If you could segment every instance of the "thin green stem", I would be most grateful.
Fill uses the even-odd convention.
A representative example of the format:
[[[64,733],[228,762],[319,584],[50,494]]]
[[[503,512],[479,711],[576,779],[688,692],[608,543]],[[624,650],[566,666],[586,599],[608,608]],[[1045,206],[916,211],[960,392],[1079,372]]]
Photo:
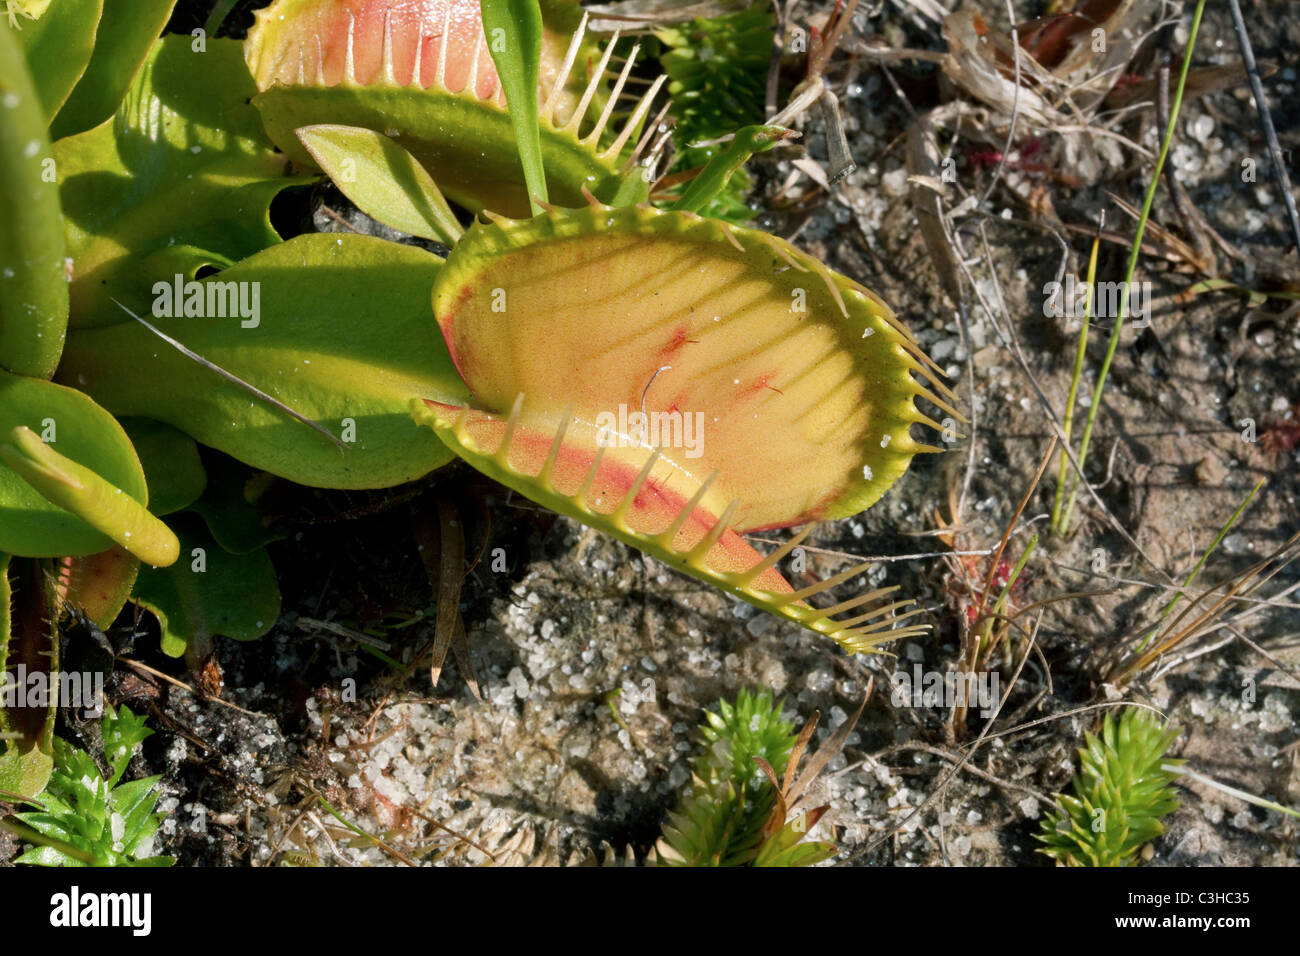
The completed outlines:
[[[1197,563],[1184,582],[1180,591],[1176,592],[1163,609],[1159,619],[1136,648],[1138,652],[1143,651],[1157,633],[1161,624],[1168,616],[1176,604],[1183,596],[1182,592],[1191,586],[1209,558],[1239,519],[1255,496],[1267,481],[1262,478],[1241,503]]]
[[[1062,534],[1065,529],[1061,521],[1065,487],[1068,475],[1068,444],[1070,440],[1079,383],[1082,377],[1087,345],[1100,238],[1095,235],[1090,253],[1087,280],[1087,297],[1076,352],[1075,365],[1064,414],[1062,430],[1063,434],[1063,446],[1060,456],[1058,476],[1052,516],[1052,527],[1055,533]]]
[[[39,832],[16,820],[8,819],[0,819],[0,830],[8,832],[20,839],[38,846],[45,846],[89,866],[95,866],[97,861],[94,855],[65,841]]]
[[[1295,817],[1300,819],[1300,812],[1282,805],[1276,802],[1267,800],[1243,790],[1226,785],[1212,778],[1182,766],[1166,764],[1160,768],[1169,773],[1173,773],[1185,776],[1251,804]]]
[[[221,0],[216,5],[205,24],[205,33],[210,37],[215,37],[224,22],[237,4],[239,0]]]
[[[1128,262],[1114,326],[1109,341],[1107,351],[1098,376],[1078,456],[1080,470],[1085,465],[1092,432],[1108,373],[1119,342],[1124,323],[1128,295],[1140,253],[1142,241],[1162,172],[1172,141],[1198,32],[1206,0],[1198,0],[1190,30],[1179,79],[1161,148],[1143,204]],[[1080,474],[1074,481],[1062,521],[1062,527],[1068,527],[1079,486],[1084,477]]]
[[[1017,580],[1038,543],[1038,534],[1033,534],[1020,557],[1010,573],[993,606],[981,627],[980,648],[980,654],[984,652],[991,633],[993,622],[1000,613],[1008,598],[1010,590]]]

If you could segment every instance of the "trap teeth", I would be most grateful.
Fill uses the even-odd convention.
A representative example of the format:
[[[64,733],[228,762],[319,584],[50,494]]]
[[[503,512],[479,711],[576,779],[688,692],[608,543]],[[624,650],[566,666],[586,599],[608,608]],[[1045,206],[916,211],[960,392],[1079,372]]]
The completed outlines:
[[[889,601],[897,586],[869,590],[822,609],[806,603],[866,572],[871,562],[861,563],[797,591],[777,572],[777,565],[808,540],[814,526],[808,525],[764,555],[750,547],[732,528],[738,502],[733,499],[716,519],[706,506],[717,475],[706,478],[657,533],[635,528],[637,501],[663,459],[661,448],[647,449],[634,478],[611,495],[616,502],[612,510],[596,510],[592,494],[607,459],[605,445],[597,447],[577,489],[569,494],[555,489],[556,468],[575,421],[572,407],[566,408],[549,434],[541,434],[547,451],[540,469],[535,475],[521,468],[512,454],[528,429],[536,427],[521,393],[504,420],[482,411],[416,400],[411,406],[415,421],[429,425],[473,467],[543,505],[606,532],[681,571],[732,594],[762,610],[830,638],[852,653],[874,652],[880,643],[923,632],[925,625],[899,625],[919,612],[910,600]],[[475,416],[498,422],[503,435],[494,448],[475,441],[470,421]],[[740,553],[750,556],[740,568],[725,568],[726,556]],[[835,615],[860,609],[860,614],[837,621]],[[683,534],[689,523],[698,530]]]
[[[903,324],[873,295],[777,237],[690,214],[644,206],[610,207],[585,188],[578,207],[517,220],[494,217],[470,227],[434,279],[433,302],[440,329],[472,393],[492,411],[462,415],[453,429],[434,419],[439,435],[471,465],[544,506],[602,530],[685,573],[858,652],[926,629],[911,601],[896,600],[896,587],[851,590],[869,564],[850,567],[812,584],[784,580],[778,565],[808,538],[813,522],[854,514],[873,503],[921,451],[940,451],[913,441],[908,429],[916,423],[941,431],[941,425],[915,407],[920,396],[957,418],[950,391]],[[671,443],[646,440],[610,447],[598,440],[600,417],[616,406],[646,409],[647,394],[663,408],[697,409],[724,432],[692,462]],[[762,553],[740,537],[746,530],[806,526],[785,543]],[[491,304],[499,291],[510,312]]]

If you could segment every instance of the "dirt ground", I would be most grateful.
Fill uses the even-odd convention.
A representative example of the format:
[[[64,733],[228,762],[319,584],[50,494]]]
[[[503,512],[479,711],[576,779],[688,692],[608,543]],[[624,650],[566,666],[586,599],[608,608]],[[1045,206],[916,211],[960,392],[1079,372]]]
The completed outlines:
[[[1150,328],[1124,331],[1105,392],[1087,472],[1104,507],[1082,493],[1069,537],[1049,532],[1056,457],[1014,527],[1007,554],[1014,561],[1033,532],[1041,536],[1008,608],[1036,627],[1035,642],[995,724],[967,767],[918,814],[986,721],[890,701],[894,670],[956,668],[970,596],[949,544],[935,534],[960,502],[958,549],[995,548],[1047,451],[1052,429],[1033,382],[1059,416],[1073,372],[1076,333],[1043,313],[1043,290],[1062,266],[1062,248],[1032,196],[1046,190],[1057,222],[1085,227],[1067,234],[1069,272],[1086,268],[1089,234],[1101,209],[1120,241],[1103,243],[1099,274],[1120,277],[1135,223],[1110,197],[1140,205],[1151,168],[1124,151],[1089,184],[1066,184],[1070,168],[1049,131],[1033,163],[1007,162],[984,224],[990,262],[975,218],[961,221],[970,272],[964,321],[946,298],[907,192],[904,133],[911,116],[958,95],[924,62],[891,64],[906,103],[872,57],[838,57],[832,72],[857,170],[829,194],[804,175],[791,188],[792,155],[771,153],[755,164],[757,221],[870,287],[890,303],[949,375],[972,422],[945,455],[922,456],[876,507],[814,532],[809,570],[825,576],[875,555],[861,586],[895,585],[925,608],[928,635],[886,646],[893,655],[855,656],[675,573],[628,547],[511,495],[460,465],[408,488],[379,493],[298,492],[271,551],[282,578],[284,618],[259,642],[216,641],[221,703],[120,667],[111,693],[154,715],[137,772],[164,774],[164,822],[158,848],[188,865],[475,863],[561,862],[605,855],[643,859],[684,782],[701,710],[745,687],[772,689],[799,723],[821,712],[820,742],[874,689],[857,726],[808,797],[831,808],[817,830],[849,865],[1050,865],[1032,839],[1047,798],[1069,785],[1085,731],[1095,730],[1099,704],[1122,697],[1158,707],[1180,731],[1172,753],[1203,775],[1285,805],[1299,807],[1300,573],[1292,563],[1120,690],[1103,682],[1114,656],[1142,636],[1256,482],[1268,482],[1205,566],[1190,594],[1230,581],[1300,532],[1300,309],[1282,299],[1254,305],[1231,291],[1178,299],[1201,276],[1174,257],[1144,256],[1139,273],[1154,289]],[[1213,273],[1252,288],[1295,289],[1300,269],[1245,83],[1184,101],[1170,164],[1192,204],[1244,259],[1215,250]],[[1296,821],[1184,779],[1168,831],[1143,853],[1148,865],[1296,865]],[[412,513],[442,499],[460,509],[469,551],[504,549],[508,572],[478,564],[465,583],[460,606],[483,695],[477,700],[454,660],[434,689],[422,658],[432,627],[412,618],[433,600],[410,530]],[[1290,52],[1300,47],[1300,13],[1294,5],[1244,2],[1257,57],[1284,67],[1265,81],[1282,147],[1300,147],[1300,95]],[[909,3],[881,2],[858,11],[855,34],[901,48],[944,49],[938,25]],[[1226,6],[1210,4],[1197,44],[1196,66],[1239,62]],[[192,684],[182,665],[160,655],[150,621],[125,616],[117,630],[140,629],[130,656]],[[955,146],[959,173],[981,194],[994,170],[971,155],[1000,147],[968,138]],[[370,231],[336,191],[310,194],[318,229],[345,228],[320,205]],[[1092,331],[1081,394],[1090,399],[1110,332],[1104,319]],[[407,676],[361,651],[349,632],[380,634],[390,656],[415,663]],[[1155,44],[1146,66],[1182,48],[1191,4]],[[1154,151],[1159,128],[1149,109],[1121,128]],[[826,160],[823,120],[814,110],[802,127],[810,157]],[[1164,188],[1151,218],[1175,235],[1188,235]],[[321,810],[316,795],[388,848],[355,837]],[[1018,638],[1008,659],[995,658],[1005,692],[1026,646]],[[1244,157],[1258,159],[1258,181],[1239,181]],[[998,4],[982,4],[989,23],[1006,25]],[[974,555],[966,570],[983,576],[988,559]]]

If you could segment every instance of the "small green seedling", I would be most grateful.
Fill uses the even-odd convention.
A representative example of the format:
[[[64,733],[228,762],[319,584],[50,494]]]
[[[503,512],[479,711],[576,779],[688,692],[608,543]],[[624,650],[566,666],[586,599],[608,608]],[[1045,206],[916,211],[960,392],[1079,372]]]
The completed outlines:
[[[1165,753],[1178,735],[1148,710],[1129,707],[1117,722],[1107,713],[1100,736],[1087,734],[1085,747],[1080,750],[1080,771],[1074,779],[1073,794],[1060,797],[1063,810],[1047,814],[1035,838],[1044,844],[1038,851],[1067,866],[1113,867],[1134,865],[1141,847],[1165,831],[1164,818],[1180,804],[1172,785],[1182,761],[1166,761]]]
[[[700,749],[692,759],[692,779],[675,810],[670,813],[656,850],[661,865],[694,866],[808,866],[833,857],[836,847],[822,841],[807,841],[805,837],[827,808],[798,813],[787,822],[784,801],[762,764],[778,779],[786,775],[792,760],[796,762],[806,739],[795,733],[793,724],[781,716],[782,707],[766,691],[756,694],[742,689],[733,704],[720,700],[716,711],[706,711],[699,735]]]
[[[55,767],[45,791],[36,799],[45,809],[18,813],[13,816],[25,828],[19,832],[37,845],[16,858],[16,863],[49,866],[169,866],[175,861],[169,856],[153,855],[153,841],[164,814],[155,811],[160,775],[121,783],[137,745],[153,733],[144,726],[145,718],[132,713],[125,705],[117,709],[107,704],[102,722],[104,757],[110,775],[105,780],[93,756],[57,738],[54,745]]]

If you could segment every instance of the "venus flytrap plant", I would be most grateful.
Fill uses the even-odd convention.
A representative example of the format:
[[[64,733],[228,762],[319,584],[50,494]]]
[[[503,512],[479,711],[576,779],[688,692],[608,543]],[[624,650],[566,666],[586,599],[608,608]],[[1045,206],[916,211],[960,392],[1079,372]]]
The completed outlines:
[[[141,464],[126,433],[108,412],[77,390],[45,381],[61,359],[69,310],[59,196],[45,123],[47,116],[35,92],[52,88],[30,81],[27,58],[35,49],[49,60],[49,49],[36,44],[21,51],[9,26],[0,26],[0,164],[6,173],[0,197],[5,213],[0,235],[0,457],[0,674],[12,662],[50,678],[58,669],[58,621],[67,602],[83,605],[96,622],[110,622],[125,601],[142,560],[163,565],[175,560],[179,545],[170,530],[147,511],[148,493]],[[28,796],[42,789],[50,771],[55,694],[50,699],[0,710],[0,788]]]
[[[914,408],[918,395],[960,418],[935,370],[897,319],[869,292],[776,238],[677,211],[630,205],[640,193],[619,193],[623,205],[557,209],[530,220],[475,225],[463,238],[441,195],[441,182],[406,149],[417,144],[403,131],[401,142],[356,127],[318,126],[295,129],[295,136],[368,212],[403,229],[456,243],[447,265],[419,250],[356,237],[302,236],[257,254],[208,281],[262,286],[260,327],[155,317],[156,324],[205,359],[316,423],[355,423],[355,433],[344,453],[231,382],[215,380],[136,323],[77,330],[61,370],[118,414],[159,418],[257,468],[315,487],[384,487],[418,477],[449,459],[449,448],[492,476],[549,506],[594,525],[740,597],[861,650],[898,634],[888,587],[817,609],[808,600],[862,572],[859,567],[797,591],[775,567],[799,540],[763,558],[739,533],[850,515],[873,503],[924,447],[908,434],[913,422],[939,426]],[[622,440],[612,449],[598,443],[597,417],[621,407],[703,418],[708,433],[697,461],[678,450]],[[780,140],[787,131],[754,126],[717,154],[676,203],[681,210],[704,208],[749,155]],[[444,440],[421,439],[397,419],[413,395],[416,416]],[[533,75],[509,63],[528,52],[509,44],[493,51],[503,75]],[[390,69],[402,38],[393,31],[395,6],[384,18]],[[249,41],[251,63],[266,54],[266,33]],[[427,324],[427,307],[429,283],[442,338]],[[552,179],[557,154],[543,139],[542,159]],[[116,368],[148,365],[150,376],[118,376]],[[551,94],[562,89],[569,66],[561,68]],[[537,356],[532,364],[511,362],[510,354]],[[349,31],[355,41],[364,25],[354,17]]]
[[[893,314],[870,293],[779,240],[681,212],[659,212],[622,194],[619,205],[604,206],[582,185],[588,206],[512,222],[490,213],[491,224],[476,224],[458,242],[434,281],[434,313],[471,401],[424,397],[412,403],[414,416],[471,465],[539,502],[608,532],[751,603],[838,639],[848,649],[861,650],[911,630],[888,632],[903,602],[884,603],[894,589],[880,589],[819,609],[806,601],[862,572],[858,567],[796,592],[774,567],[802,538],[763,558],[739,536],[745,530],[786,526],[855,513],[877,499],[922,447],[907,431],[914,421],[938,426],[917,411],[912,400],[920,395],[960,418],[935,370]],[[703,421],[710,432],[704,449],[670,449],[618,435],[612,446],[602,439],[601,416],[620,408]],[[778,141],[786,132],[754,126],[714,158],[677,204],[684,210],[703,208],[749,155]],[[529,76],[527,49],[518,43],[491,49],[502,75]],[[372,185],[362,207],[390,223],[402,213]],[[319,134],[311,128],[297,132],[306,144]],[[324,164],[341,170],[339,153]],[[332,128],[335,137],[360,135]]]
[[[634,62],[631,56],[610,90],[603,81],[614,43],[600,55],[585,30],[586,19],[576,4],[555,0],[540,7],[541,33],[532,17],[526,37],[513,32],[520,14],[503,1],[490,41],[484,30],[478,0],[281,0],[262,10],[245,46],[248,65],[261,92],[254,100],[272,139],[296,161],[311,162],[294,132],[301,127],[325,123],[362,127],[395,136],[429,172],[447,198],[473,211],[485,208],[507,215],[525,215],[530,208],[524,170],[534,181],[533,194],[545,199],[536,181],[541,166],[530,145],[521,163],[517,134],[531,124],[546,171],[546,192],[555,202],[571,205],[581,201],[581,187],[611,201],[626,181],[645,192],[640,169],[629,169],[626,151],[663,80],[649,88],[616,134],[610,125],[614,109]],[[537,102],[517,103],[513,120],[505,99],[509,84],[536,90]],[[500,73],[494,59],[509,53],[515,66]],[[527,40],[529,57],[515,47]],[[587,63],[598,60],[588,79]]]
[[[73,265],[73,327],[57,373],[117,416],[137,416],[176,428],[164,442],[200,442],[256,469],[314,488],[384,488],[419,478],[458,456],[500,481],[766,610],[862,650],[918,629],[893,615],[906,605],[884,587],[821,607],[823,593],[863,573],[862,566],[796,589],[777,566],[812,530],[763,557],[740,534],[849,516],[872,504],[926,447],[910,436],[912,423],[941,427],[915,408],[920,397],[958,419],[952,394],[900,321],[869,291],[773,236],[699,217],[748,157],[789,135],[781,128],[748,127],[714,156],[669,211],[642,205],[650,186],[627,151],[659,84],[653,84],[615,135],[606,133],[632,64],[605,86],[612,43],[583,80],[584,30],[553,30],[575,11],[547,6],[548,34],[514,30],[489,3],[490,45],[475,12],[459,2],[277,0],[244,47],[261,94],[254,98],[273,140],[298,158],[313,157],[365,211],[399,228],[453,245],[449,260],[368,237],[307,234],[281,243],[265,220],[268,198],[289,183],[241,97],[253,92],[233,70],[234,45],[213,39],[200,54],[181,37],[156,43],[112,122],[56,143]],[[140,558],[185,557],[168,571],[143,571],[135,595],[163,621],[163,649],[176,655],[213,632],[252,637],[272,625],[279,597],[257,604],[256,619],[237,624],[215,611],[242,583],[271,573],[260,544],[228,547],[225,516],[182,487],[166,497],[206,518],[172,517],[165,555],[132,531]],[[701,424],[693,444],[645,440],[602,424],[620,408]],[[113,209],[91,204],[78,185],[106,168],[132,185],[128,200]],[[183,223],[155,223],[158,190],[183,181],[196,212]],[[491,219],[464,232],[442,193]],[[498,212],[526,211],[524,180],[547,211],[529,220],[504,220]],[[24,433],[18,466],[37,476],[43,454]],[[142,483],[129,492],[139,521],[154,521]],[[101,554],[114,539],[101,537],[60,553]],[[198,94],[204,76],[224,78],[212,103]],[[459,31],[474,42],[469,60],[448,40]],[[166,466],[149,469],[148,482],[167,489]],[[241,313],[210,311],[233,293]],[[435,38],[423,29],[435,12],[445,29]],[[217,276],[193,279],[203,264],[222,267]]]
[[[413,402],[413,414],[474,467],[540,503],[603,530],[750,603],[834,638],[853,651],[914,631],[890,632],[899,603],[883,604],[894,588],[879,589],[818,609],[807,601],[864,572],[864,565],[796,591],[775,567],[812,529],[763,558],[739,536],[745,531],[785,527],[854,514],[876,501],[924,447],[908,433],[914,422],[940,427],[917,410],[913,399],[921,395],[954,415],[958,413],[926,384],[951,397],[906,329],[877,297],[776,237],[688,214],[643,206],[612,208],[593,201],[584,210],[553,210],[530,220],[474,224],[454,249],[434,284],[434,312],[474,403]],[[697,448],[650,442],[611,423],[620,406],[682,427],[690,415],[703,434]]]

